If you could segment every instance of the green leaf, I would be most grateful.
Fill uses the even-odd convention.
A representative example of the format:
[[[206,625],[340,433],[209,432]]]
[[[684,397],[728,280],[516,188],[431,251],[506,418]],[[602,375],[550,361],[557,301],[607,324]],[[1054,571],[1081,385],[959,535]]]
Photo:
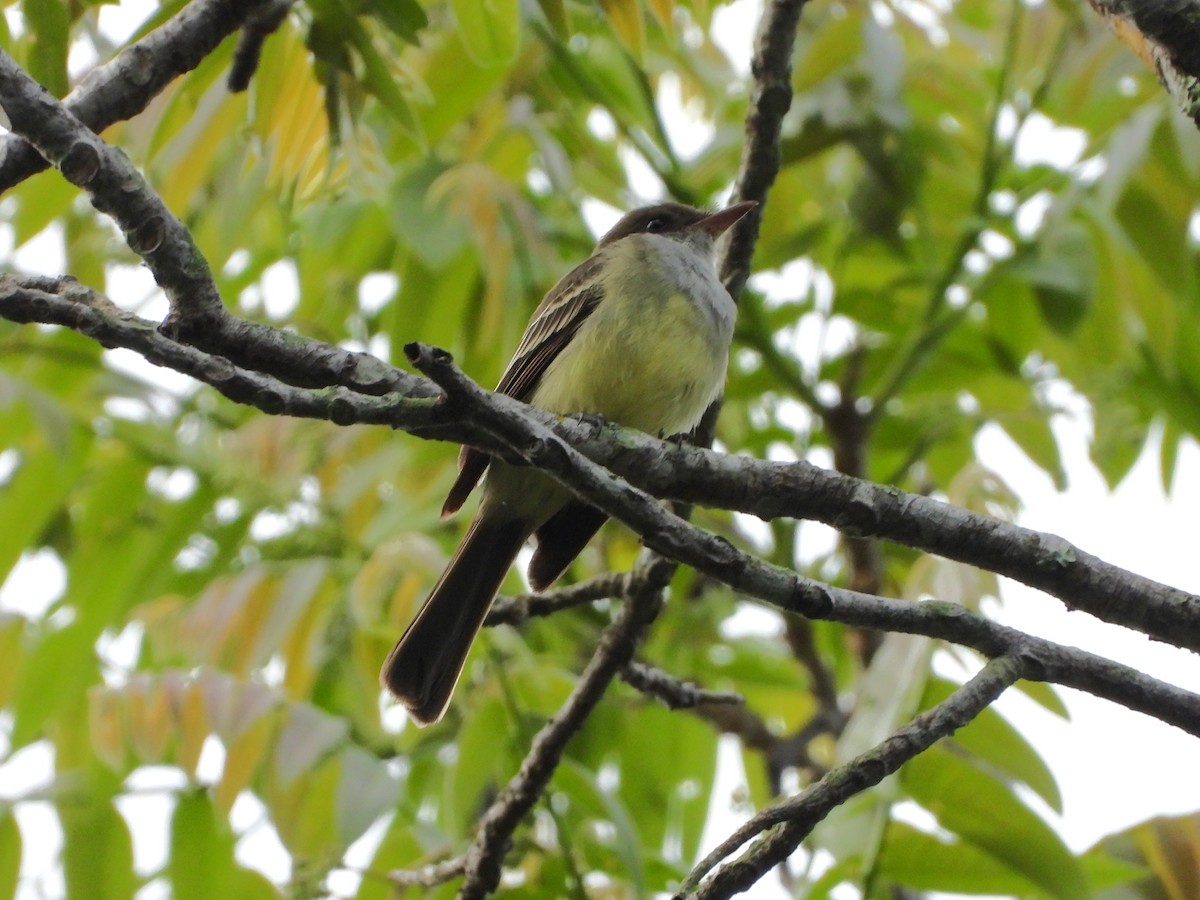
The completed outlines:
[[[379,817],[395,806],[399,793],[398,783],[388,770],[386,763],[359,747],[349,746],[341,754],[341,782],[338,789],[337,806],[338,837],[342,846],[348,846],[364,834]]]
[[[516,56],[520,41],[520,0],[451,0],[450,6],[454,13],[459,32],[469,56],[477,65],[487,68],[509,65]]]
[[[901,773],[903,785],[910,795],[936,816],[940,825],[1056,897],[1066,900],[1085,900],[1088,895],[1087,880],[1077,858],[1072,855],[1058,835],[1020,800],[1007,786],[980,768],[939,745],[934,747],[907,763]]]
[[[59,805],[58,810],[64,833],[62,854],[67,896],[90,898],[94,900],[130,900],[140,885],[133,867],[132,841],[126,822],[111,804],[103,800],[65,801]]]
[[[999,773],[1021,782],[1033,790],[1054,810],[1062,813],[1062,798],[1054,775],[1034,747],[1006,720],[992,708],[988,708],[966,726],[953,734],[952,741]],[[948,698],[958,686],[939,678],[929,681],[922,704],[928,708]]]
[[[32,37],[28,58],[29,73],[48,90],[58,98],[66,95],[69,85],[67,70],[67,60],[70,24],[67,5],[59,0],[22,0],[21,10]]]
[[[218,814],[206,790],[195,789],[184,793],[178,799],[171,824],[170,858],[167,868],[173,896],[179,900],[215,900],[231,896],[235,874],[234,852],[235,836],[224,817]]]
[[[1028,896],[1037,894],[1040,886],[968,842],[950,840],[929,835],[901,822],[894,821],[889,825],[878,863],[878,875],[914,890],[974,894]]]
[[[419,40],[419,32],[428,26],[428,18],[424,10],[416,0],[370,0],[368,7],[372,13],[391,30],[409,44],[417,44]]]
[[[20,871],[22,852],[22,837],[10,807],[5,804],[0,807],[0,896],[15,897]]]

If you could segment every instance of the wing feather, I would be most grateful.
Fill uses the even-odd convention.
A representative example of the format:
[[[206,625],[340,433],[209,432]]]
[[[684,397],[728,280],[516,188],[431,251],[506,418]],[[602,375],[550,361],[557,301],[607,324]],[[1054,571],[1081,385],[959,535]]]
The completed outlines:
[[[527,400],[551,363],[567,345],[601,299],[602,291],[598,282],[601,260],[599,253],[578,266],[562,278],[537,307],[512,359],[501,378],[496,391],[521,400]],[[464,447],[459,456],[459,474],[443,505],[442,516],[448,516],[460,508],[485,473],[490,457],[474,448]]]

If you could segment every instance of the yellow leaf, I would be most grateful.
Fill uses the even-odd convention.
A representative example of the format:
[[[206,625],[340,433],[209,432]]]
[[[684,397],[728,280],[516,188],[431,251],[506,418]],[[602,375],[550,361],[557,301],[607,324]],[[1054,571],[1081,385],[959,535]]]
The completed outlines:
[[[139,760],[145,762],[155,762],[164,759],[167,748],[173,736],[174,725],[171,719],[169,698],[160,681],[152,680],[146,673],[138,673],[126,687],[130,739]]]
[[[93,687],[89,692],[88,704],[89,716],[89,729],[92,748],[98,759],[116,771],[123,771],[126,761],[126,747],[123,710],[124,705],[123,700],[119,693],[111,689],[100,687]]]
[[[238,738],[226,744],[226,754],[223,773],[214,790],[213,799],[217,807],[227,816],[237,797],[252,779],[265,755],[274,732],[277,715],[262,715],[245,729]]]
[[[600,0],[600,4],[618,38],[634,58],[640,62],[643,58],[645,46],[645,27],[640,7],[639,0]]]
[[[177,672],[171,672],[164,675],[164,683],[176,724],[176,732],[178,739],[177,762],[184,771],[194,775],[209,729],[202,688],[198,683]]]
[[[649,0],[649,4],[651,11],[664,30],[670,35],[673,31],[673,14],[675,6],[674,0]]]

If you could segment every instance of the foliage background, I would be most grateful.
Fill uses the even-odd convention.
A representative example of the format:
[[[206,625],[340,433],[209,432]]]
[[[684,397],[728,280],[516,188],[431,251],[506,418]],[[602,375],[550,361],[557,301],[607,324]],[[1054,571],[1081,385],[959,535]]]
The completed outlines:
[[[484,635],[446,721],[418,733],[380,702],[376,668],[440,569],[462,525],[436,515],[453,473],[451,448],[369,428],[269,417],[146,370],[68,330],[0,325],[0,573],[38,552],[62,560],[66,582],[46,606],[0,617],[0,702],[6,759],[36,745],[53,750],[54,780],[6,804],[0,822],[0,895],[16,888],[23,841],[11,809],[50,800],[63,826],[61,869],[70,895],[315,896],[332,885],[365,898],[389,894],[382,874],[460,852],[481,807],[518,766],[536,726],[562,703],[612,611],[605,602]],[[1161,480],[1172,483],[1182,440],[1200,430],[1197,217],[1200,139],[1138,62],[1080,5],[972,0],[953,3],[810,4],[803,13],[782,155],[745,296],[718,439],[729,452],[816,462],[1006,517],[1019,502],[975,457],[979,429],[996,424],[1059,486],[1067,477],[1050,423],[1070,387],[1092,407],[1091,458],[1113,486],[1128,472],[1152,428],[1161,430]],[[659,195],[710,205],[725,199],[740,156],[749,74],[713,32],[751,7],[665,1],[308,2],[297,5],[269,40],[249,91],[231,96],[223,84],[234,46],[229,41],[134,120],[108,130],[191,230],[237,313],[388,358],[413,338],[445,347],[482,384],[494,384],[536,301],[594,242],[589,223]],[[814,839],[833,864],[794,875],[796,889],[820,897],[845,880],[878,897],[894,889],[1088,898],[1173,863],[1144,849],[1141,869],[1102,851],[1074,855],[1028,801],[1061,804],[1053,777],[1029,741],[992,711],[827,822]],[[741,724],[751,809],[881,738],[949,688],[930,672],[932,641],[858,634],[835,624],[790,622],[785,640],[729,627],[744,603],[720,586],[682,571],[641,658],[711,688],[739,691],[766,736],[757,748]],[[663,891],[695,861],[715,778],[718,727],[618,686],[573,742],[545,800],[507,858],[524,896]],[[768,525],[701,510],[697,521],[785,566],[889,596],[933,596],[974,606],[997,591],[995,577],[890,545],[834,544],[786,519]],[[10,190],[0,207],[14,249],[61,243],[64,270],[147,316],[162,312],[134,254],[55,171]],[[103,6],[35,2],[9,5],[0,44],[60,96],[76,71],[116,50],[96,24]],[[175,799],[165,866],[137,867],[120,802],[158,780]],[[234,851],[243,833],[274,829],[292,864],[286,885],[273,885]],[[632,564],[638,543],[613,525],[572,569],[572,579]],[[1043,146],[1053,128],[1074,128],[1079,155],[1067,165]],[[385,832],[364,863],[343,856],[372,825]],[[1062,710],[1051,691],[1025,686],[1048,709]],[[928,811],[918,828],[902,809],[910,799]],[[151,13],[146,30],[181,8],[169,2]],[[664,111],[678,102],[691,124],[685,130]],[[831,708],[849,718],[805,729]],[[330,882],[348,867],[365,877]]]

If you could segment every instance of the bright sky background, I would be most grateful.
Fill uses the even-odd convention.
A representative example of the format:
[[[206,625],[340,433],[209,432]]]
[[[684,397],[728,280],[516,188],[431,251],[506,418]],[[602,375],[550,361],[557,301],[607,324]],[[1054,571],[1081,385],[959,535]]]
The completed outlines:
[[[1148,447],[1128,478],[1111,495],[1087,458],[1085,438],[1091,426],[1086,405],[1076,397],[1068,406],[1076,411],[1055,423],[1070,479],[1070,488],[1060,494],[997,427],[985,429],[977,442],[981,462],[1003,477],[1026,504],[1018,524],[1055,533],[1105,560],[1190,592],[1200,592],[1200,570],[1194,557],[1197,531],[1193,498],[1200,496],[1200,448],[1189,442],[1181,453],[1173,498],[1164,496],[1157,472],[1157,446]],[[1057,776],[1066,806],[1061,818],[1030,799],[1078,851],[1107,834],[1157,815],[1200,810],[1200,780],[1192,776],[1200,742],[1179,730],[1079,692],[1062,689],[1073,718],[1065,723],[1011,690],[998,705],[1036,745]],[[985,608],[998,621],[1062,643],[1082,646],[1179,685],[1200,687],[1200,658],[1093,619],[1033,590],[1005,581],[1002,603]],[[137,865],[142,872],[156,869],[164,860],[172,792],[184,784],[179,772],[157,766],[138,775],[137,792],[119,804],[134,829]],[[49,803],[25,803],[15,807],[25,840],[22,897],[53,896],[62,892],[61,878],[52,871],[62,835]],[[33,614],[61,592],[62,570],[54,558],[35,555],[28,558],[0,590],[0,609]],[[234,807],[235,826],[249,834],[239,845],[239,859],[277,879],[287,878],[286,856],[271,828],[263,826],[264,808],[248,796]],[[1018,154],[1067,166],[1080,165],[1080,137],[1036,117],[1018,142]],[[0,767],[0,798],[22,796],[53,778],[52,758],[43,745],[24,749]],[[739,823],[729,800],[743,777],[735,748],[727,738],[706,839],[711,847]],[[719,41],[745,72],[760,0],[742,0],[717,12]],[[663,107],[671,134],[680,148],[700,145],[708,136],[707,126],[693,121],[670,100],[677,87],[664,85]],[[147,0],[127,1],[101,10],[103,30],[121,41],[155,5]],[[62,266],[61,239],[51,234],[21,252],[21,267],[57,274]],[[585,211],[597,234],[613,222],[617,212],[596,206]],[[785,896],[772,876],[745,896],[761,900]],[[222,763],[219,743],[206,750],[203,768],[216,775]],[[631,156],[628,165],[649,196],[656,192]],[[354,855],[365,862],[379,833],[365,837]],[[357,880],[348,876],[332,879],[332,888],[352,892]],[[12,236],[0,233],[0,256],[9,256]],[[133,272],[144,293],[153,289],[143,272]],[[141,891],[141,900],[166,896],[163,889]],[[73,69],[82,70],[91,60],[72,57]],[[164,370],[152,369],[160,381]]]

